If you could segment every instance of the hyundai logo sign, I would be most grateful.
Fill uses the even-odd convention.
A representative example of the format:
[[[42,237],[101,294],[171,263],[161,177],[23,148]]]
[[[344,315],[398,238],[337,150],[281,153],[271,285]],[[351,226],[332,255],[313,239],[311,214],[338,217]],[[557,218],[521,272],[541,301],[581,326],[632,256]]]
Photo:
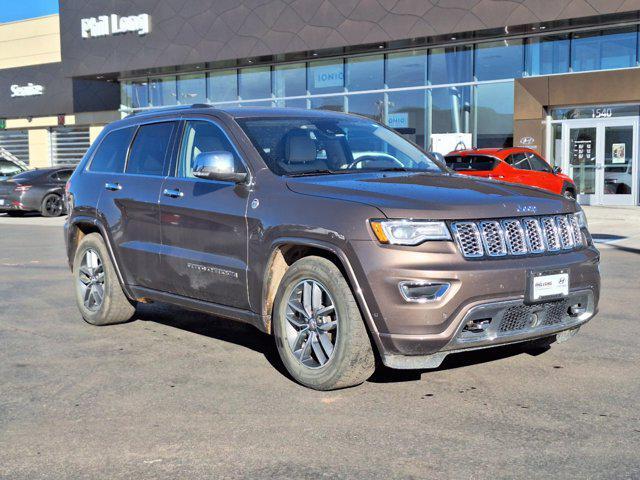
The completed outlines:
[[[534,145],[535,140],[533,137],[529,136],[525,136],[520,139],[520,144],[524,146]]]

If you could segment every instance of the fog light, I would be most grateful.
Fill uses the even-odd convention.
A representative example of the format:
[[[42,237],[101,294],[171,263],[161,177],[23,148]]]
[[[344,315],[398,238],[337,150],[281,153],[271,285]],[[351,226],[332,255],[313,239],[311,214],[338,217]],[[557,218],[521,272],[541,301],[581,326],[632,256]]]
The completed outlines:
[[[449,283],[418,281],[403,281],[399,283],[400,293],[407,302],[422,303],[436,301],[443,297],[446,294],[450,287]]]

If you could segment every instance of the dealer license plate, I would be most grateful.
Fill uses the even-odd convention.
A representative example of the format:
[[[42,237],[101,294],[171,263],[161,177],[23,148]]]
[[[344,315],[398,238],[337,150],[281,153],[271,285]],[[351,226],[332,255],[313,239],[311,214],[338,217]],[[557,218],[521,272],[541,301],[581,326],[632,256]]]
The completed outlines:
[[[4,206],[5,204],[5,199],[0,199],[0,206]]]
[[[529,285],[529,293],[528,298],[532,301],[537,301],[555,299],[564,297],[569,294],[569,275],[568,271],[559,271],[555,272],[532,272]]]

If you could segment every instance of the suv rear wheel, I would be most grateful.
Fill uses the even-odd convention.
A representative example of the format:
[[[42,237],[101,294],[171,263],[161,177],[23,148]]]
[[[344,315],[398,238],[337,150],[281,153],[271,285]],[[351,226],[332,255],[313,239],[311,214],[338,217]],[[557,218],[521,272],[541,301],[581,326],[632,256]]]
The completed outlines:
[[[326,258],[311,256],[295,262],[287,271],[281,282],[274,305],[273,325],[279,354],[286,368],[295,380],[308,387],[320,390],[329,390],[358,385],[368,379],[375,371],[375,359],[369,338],[357,304],[346,281],[337,267]]]
[[[76,288],[76,299],[78,307],[85,321],[91,324],[100,326],[121,323],[130,320],[135,312],[135,308],[125,295],[122,289],[102,238],[98,233],[90,233],[81,240],[74,257],[73,272]]]

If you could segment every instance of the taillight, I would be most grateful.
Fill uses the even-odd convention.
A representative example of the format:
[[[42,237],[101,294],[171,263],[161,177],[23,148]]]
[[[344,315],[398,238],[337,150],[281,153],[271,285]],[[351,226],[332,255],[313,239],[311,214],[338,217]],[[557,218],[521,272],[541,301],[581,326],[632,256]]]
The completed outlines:
[[[65,185],[65,193],[68,194],[69,194],[70,186],[70,180],[68,180]]]
[[[14,189],[15,192],[24,192],[28,191],[31,187],[30,185],[17,185]]]

